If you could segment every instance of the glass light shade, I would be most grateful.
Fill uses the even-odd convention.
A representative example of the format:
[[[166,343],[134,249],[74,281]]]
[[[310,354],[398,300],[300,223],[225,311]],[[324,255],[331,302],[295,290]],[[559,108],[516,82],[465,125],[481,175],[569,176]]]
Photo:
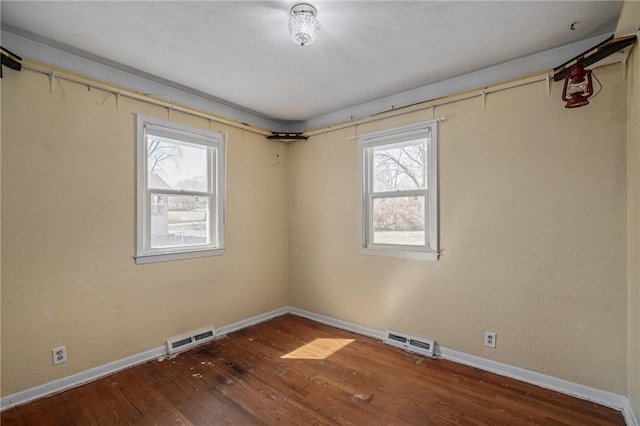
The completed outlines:
[[[288,27],[289,33],[292,40],[301,46],[311,45],[317,38],[320,30],[320,24],[317,18],[317,12],[315,8],[308,4],[298,4],[291,9],[291,16],[289,20]]]

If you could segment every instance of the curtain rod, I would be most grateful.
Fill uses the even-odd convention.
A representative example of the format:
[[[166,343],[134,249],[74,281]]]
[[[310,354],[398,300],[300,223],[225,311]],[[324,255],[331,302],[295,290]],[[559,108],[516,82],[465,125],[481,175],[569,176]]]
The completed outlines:
[[[50,91],[53,87],[53,78],[60,78],[91,87],[113,93],[116,97],[116,108],[118,108],[118,98],[122,96],[163,107],[169,110],[177,111],[243,130],[268,137],[272,132],[235,121],[222,118],[213,114],[172,102],[167,101],[151,96],[89,78],[32,61],[24,59],[22,61],[23,68],[42,73],[48,75],[50,80]]]
[[[425,110],[452,103],[476,97],[483,96],[483,104],[486,109],[486,95],[508,89],[546,80],[549,95],[550,94],[553,75],[553,70],[548,70],[528,77],[519,78],[481,88],[472,89],[464,92],[417,103],[395,109],[377,113],[354,120],[335,125],[315,129],[303,132],[302,135],[308,137],[339,130],[363,124]],[[51,91],[53,86],[53,78],[57,77],[113,93],[116,97],[116,109],[119,96],[124,96],[198,117],[264,136],[272,136],[273,132],[216,116],[216,115],[175,103],[95,80],[66,71],[61,70],[29,60],[22,59],[23,68],[49,75]],[[602,64],[608,65],[625,61],[621,60]]]
[[[378,121],[419,111],[430,109],[434,110],[435,107],[477,97],[483,97],[483,107],[486,107],[486,94],[497,92],[542,81],[546,81],[548,94],[550,95],[554,72],[553,70],[548,70],[526,77],[518,78],[504,82],[455,94],[420,102],[395,109],[377,113],[354,120],[335,125],[315,129],[304,132],[302,134],[309,137],[324,133],[343,129],[359,125]],[[625,63],[624,59],[605,62],[595,68],[602,66],[611,65],[617,63]]]
[[[546,80],[550,87],[552,76],[552,71],[547,71],[539,74],[490,86],[485,87],[481,89],[474,89],[460,93],[417,103],[392,110],[382,112],[363,117],[355,120],[332,126],[312,130],[302,133],[306,136],[313,136],[324,133],[382,120],[411,113],[435,108],[436,107],[480,96],[484,98],[487,94]],[[486,99],[484,99],[485,104],[486,106]]]

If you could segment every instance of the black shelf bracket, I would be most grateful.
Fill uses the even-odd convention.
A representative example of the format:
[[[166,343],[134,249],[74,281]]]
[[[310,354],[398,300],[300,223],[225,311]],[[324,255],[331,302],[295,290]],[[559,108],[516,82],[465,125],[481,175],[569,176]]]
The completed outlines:
[[[267,139],[274,140],[290,141],[299,140],[307,140],[309,136],[305,136],[301,133],[290,133],[272,132],[272,134],[268,136],[266,136]]]
[[[586,67],[595,63],[609,56],[610,55],[636,43],[637,39],[636,35],[635,35],[613,39],[613,36],[590,49],[584,52],[554,69],[554,81],[561,81],[570,73],[575,63],[579,63]]]

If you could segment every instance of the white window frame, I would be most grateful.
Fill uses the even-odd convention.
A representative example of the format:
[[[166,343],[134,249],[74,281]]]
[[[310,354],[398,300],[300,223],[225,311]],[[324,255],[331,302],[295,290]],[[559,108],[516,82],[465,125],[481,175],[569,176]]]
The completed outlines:
[[[226,135],[193,128],[168,121],[142,115],[136,113],[136,143],[137,151],[136,166],[137,170],[136,249],[135,262],[141,264],[220,255],[224,254],[225,192],[225,161]],[[208,147],[209,174],[209,188],[205,191],[189,191],[164,189],[160,190],[148,188],[147,139],[147,129],[153,133],[179,140]],[[173,195],[199,195],[209,197],[209,244],[194,245],[179,247],[151,248],[151,195],[157,192],[167,193]]]
[[[437,156],[438,148],[438,119],[425,122],[357,136],[358,148],[358,191],[359,195],[358,212],[358,252],[362,254],[405,258],[421,260],[438,260],[439,255],[438,218],[438,172],[437,168],[438,160]],[[418,246],[383,244],[373,244],[373,148],[384,145],[398,145],[424,138],[427,138],[427,188],[392,192],[389,196],[409,195],[414,196],[425,195],[425,246]],[[385,193],[376,193],[377,198]]]

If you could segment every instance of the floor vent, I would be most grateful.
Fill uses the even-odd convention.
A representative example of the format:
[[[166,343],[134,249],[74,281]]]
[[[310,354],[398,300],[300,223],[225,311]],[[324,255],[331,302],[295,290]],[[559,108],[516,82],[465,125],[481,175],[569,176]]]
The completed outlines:
[[[206,329],[197,331],[183,335],[167,340],[167,352],[170,354],[185,350],[215,338],[215,333],[213,328]]]
[[[387,336],[384,341],[390,345],[431,357],[434,355],[434,346],[435,342],[432,340],[409,335],[388,329]]]

